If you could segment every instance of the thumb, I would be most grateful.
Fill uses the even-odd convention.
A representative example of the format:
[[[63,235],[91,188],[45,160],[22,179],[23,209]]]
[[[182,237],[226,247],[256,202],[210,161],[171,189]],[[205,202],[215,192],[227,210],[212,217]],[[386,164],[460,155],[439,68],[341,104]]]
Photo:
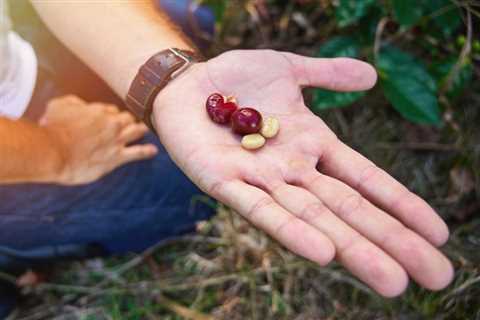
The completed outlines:
[[[47,116],[45,112],[38,121],[38,124],[41,126],[46,126],[48,122],[47,120]]]
[[[377,73],[373,66],[365,62],[356,59],[348,58],[317,58],[307,57],[291,53],[285,52],[283,54],[291,63],[300,86],[306,86],[317,87],[334,91],[346,92],[351,91],[361,91],[371,89],[375,84],[377,80]]]

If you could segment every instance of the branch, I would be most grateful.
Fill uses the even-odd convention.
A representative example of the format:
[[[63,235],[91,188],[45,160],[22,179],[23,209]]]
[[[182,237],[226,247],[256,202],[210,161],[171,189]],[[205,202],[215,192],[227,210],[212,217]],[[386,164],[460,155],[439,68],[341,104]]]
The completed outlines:
[[[447,92],[451,89],[454,81],[458,74],[461,70],[462,66],[467,58],[471,51],[472,33],[472,23],[471,12],[467,4],[466,6],[467,18],[467,38],[456,63],[448,75],[446,80],[439,92],[440,96],[444,95]]]

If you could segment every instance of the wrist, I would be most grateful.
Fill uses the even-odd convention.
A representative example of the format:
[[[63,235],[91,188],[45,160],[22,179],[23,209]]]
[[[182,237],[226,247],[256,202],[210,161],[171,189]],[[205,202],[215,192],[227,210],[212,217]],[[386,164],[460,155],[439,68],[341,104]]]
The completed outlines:
[[[201,60],[201,57],[192,51],[187,51],[176,48],[171,48],[157,52],[151,56],[139,69],[132,81],[125,100],[127,108],[139,119],[143,121],[148,127],[155,131],[152,121],[153,108],[155,100],[160,92],[174,80],[185,72],[194,63]]]
[[[179,97],[178,93],[182,92],[186,93],[191,91],[190,86],[198,83],[195,79],[195,74],[206,62],[194,62],[183,72],[173,79],[159,92],[154,100],[152,111],[150,118],[152,125],[156,131],[157,135],[161,138],[161,133],[163,128],[161,124],[164,121],[168,121],[169,112],[171,112],[169,106],[179,104]],[[179,109],[184,108],[184,104],[176,106],[178,107],[178,112],[183,112]]]
[[[139,52],[135,52],[130,58],[125,60],[119,69],[120,70],[118,77],[121,77],[117,80],[121,83],[121,90],[116,90],[123,98],[128,93],[133,81],[138,73],[141,67],[151,58],[156,54],[162,51],[167,50],[170,48],[177,48],[182,50],[194,52],[199,52],[194,47],[189,45],[183,41],[173,43],[170,47],[158,46],[158,43],[153,42],[146,44],[144,44],[143,48]]]
[[[69,149],[67,148],[68,144],[65,138],[69,136],[67,131],[61,128],[53,127],[44,127],[49,143],[49,150],[46,162],[44,175],[41,182],[47,183],[68,184],[68,169]]]

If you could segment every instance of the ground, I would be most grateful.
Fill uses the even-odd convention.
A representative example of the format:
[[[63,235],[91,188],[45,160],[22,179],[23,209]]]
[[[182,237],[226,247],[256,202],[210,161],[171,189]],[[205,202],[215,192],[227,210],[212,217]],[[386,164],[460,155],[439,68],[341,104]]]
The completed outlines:
[[[460,97],[443,105],[443,124],[437,127],[415,125],[400,117],[383,97],[379,88],[347,108],[322,111],[318,113],[344,141],[370,158],[428,201],[450,225],[451,238],[443,250],[455,265],[455,279],[449,287],[437,293],[424,290],[412,283],[405,294],[395,299],[383,299],[350,275],[335,262],[326,267],[319,267],[292,254],[242,220],[238,215],[221,205],[215,218],[198,226],[198,233],[158,245],[139,256],[92,260],[57,266],[55,276],[39,286],[26,288],[23,293],[29,298],[14,319],[288,319],[480,319],[480,201],[480,108],[479,57],[472,54],[474,76]],[[271,20],[262,21],[260,7],[250,7],[230,17],[230,23],[224,23],[217,44],[211,51],[215,53],[237,47],[270,48],[314,54],[316,43],[326,40],[334,31],[334,25],[319,12],[299,12],[293,4],[284,9],[274,5],[270,9]],[[311,91],[306,91],[307,102],[311,104]],[[281,28],[270,27],[278,22]],[[312,28],[321,22],[322,28]]]

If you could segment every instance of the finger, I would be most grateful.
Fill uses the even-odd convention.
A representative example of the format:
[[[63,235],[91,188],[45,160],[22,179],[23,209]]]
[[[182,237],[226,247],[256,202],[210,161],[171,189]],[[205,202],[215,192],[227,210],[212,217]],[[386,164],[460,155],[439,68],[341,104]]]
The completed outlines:
[[[145,124],[141,123],[135,123],[125,127],[121,132],[119,136],[119,141],[123,144],[128,144],[136,141],[142,138],[149,130],[147,126]]]
[[[151,144],[146,144],[142,145],[136,145],[127,147],[122,150],[119,159],[120,163],[122,164],[135,161],[148,159],[154,157],[158,153],[158,149],[155,145]]]
[[[343,183],[335,179],[316,172],[312,172],[302,177],[301,185],[314,194],[332,211],[340,218],[364,236],[381,248],[403,266],[406,271],[420,284],[428,289],[435,290],[443,289],[452,280],[453,272],[451,264],[442,254],[427,241],[395,219],[374,206],[354,190]]]
[[[372,162],[344,144],[338,141],[321,159],[321,171],[344,182],[353,188],[357,190],[364,196],[380,207],[400,220],[406,225],[420,234],[433,244],[437,246],[443,245],[448,239],[449,233],[447,225],[425,201],[411,192],[405,187],[384,171],[375,166]]]
[[[291,63],[293,67],[293,71],[297,78],[300,85],[304,86],[317,87],[335,91],[358,91],[367,90],[373,87],[377,80],[377,74],[374,68],[368,63],[358,60],[350,58],[312,58],[285,52],[284,55]]]
[[[363,281],[380,294],[387,297],[397,296],[404,291],[408,283],[408,277],[405,270],[394,260],[378,247],[357,232],[332,213],[317,197],[305,189],[286,184],[284,184],[270,191],[272,196],[279,204],[299,218],[324,233],[335,244],[336,257],[351,273]]]
[[[122,128],[123,128],[131,124],[135,123],[135,119],[131,113],[124,111],[126,112],[122,112],[115,116],[116,121],[119,123]]]
[[[263,230],[281,243],[290,250],[304,257],[321,265],[325,265],[333,259],[335,252],[333,244],[321,231],[317,230],[303,221],[295,217],[279,205],[265,192],[255,187],[240,181],[230,181],[215,185],[212,189],[212,195],[235,210],[257,227]]]

